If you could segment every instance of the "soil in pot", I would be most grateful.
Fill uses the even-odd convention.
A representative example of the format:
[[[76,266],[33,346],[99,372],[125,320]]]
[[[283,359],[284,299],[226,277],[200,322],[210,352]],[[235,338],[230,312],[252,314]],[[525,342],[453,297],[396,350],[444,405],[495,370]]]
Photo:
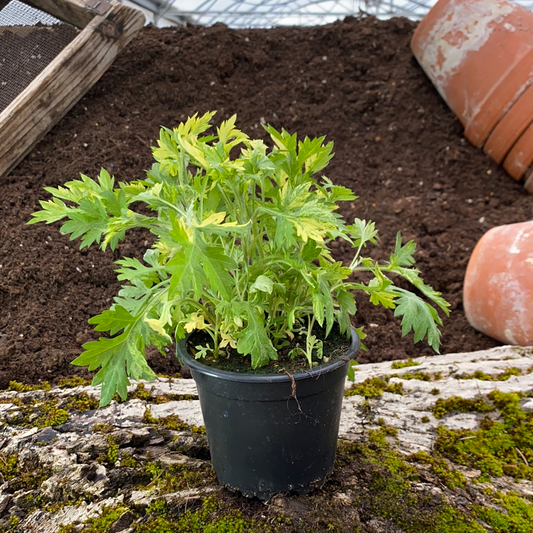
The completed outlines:
[[[57,186],[83,173],[94,176],[102,166],[122,180],[141,177],[152,161],[150,146],[154,144],[161,125],[171,127],[192,114],[217,108],[219,121],[237,112],[239,123],[249,135],[262,135],[261,121],[309,136],[325,135],[335,143],[335,156],[325,173],[335,182],[352,188],[360,199],[343,207],[342,216],[374,220],[380,231],[381,247],[373,253],[382,258],[393,246],[399,228],[405,240],[414,239],[418,244],[417,260],[424,277],[452,304],[452,313],[444,328],[442,353],[452,353],[492,347],[499,343],[474,330],[465,319],[462,303],[462,288],[466,264],[476,243],[489,227],[532,219],[531,199],[526,190],[462,137],[462,128],[413,57],[409,45],[416,23],[402,18],[385,21],[352,18],[324,27],[234,31],[222,25],[163,29],[147,27],[120,55],[107,73],[9,176],[1,177],[0,210],[0,387],[6,387],[11,379],[35,384],[43,380],[56,381],[82,372],[71,364],[83,343],[98,337],[86,320],[108,308],[118,289],[113,262],[126,254],[141,257],[151,236],[135,233],[112,254],[83,249],[58,233],[58,226],[42,227],[24,225],[45,195],[43,186]],[[429,355],[431,351],[423,342],[413,346],[411,335],[401,339],[399,323],[391,311],[382,310],[360,297],[354,326],[365,325],[367,350],[358,353],[360,363]],[[167,358],[153,350],[147,355],[156,372],[172,374],[181,369],[170,346]],[[348,260],[351,251],[341,243],[333,249],[337,259]]]

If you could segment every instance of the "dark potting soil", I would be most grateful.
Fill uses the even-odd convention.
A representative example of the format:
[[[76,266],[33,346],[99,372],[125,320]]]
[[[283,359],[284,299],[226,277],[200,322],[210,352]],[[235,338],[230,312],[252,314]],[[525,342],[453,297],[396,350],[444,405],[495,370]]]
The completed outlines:
[[[212,349],[213,341],[206,332],[197,330],[190,335],[186,342],[186,347],[189,354],[198,358],[201,363],[218,369],[241,373],[260,375],[279,373],[291,375],[297,373],[308,373],[310,366],[303,350],[306,346],[306,335],[299,333],[278,350],[278,359],[267,366],[251,369],[249,358],[245,358],[230,346],[223,348],[215,359]],[[325,328],[315,325],[312,332],[318,339],[322,339],[322,352],[318,356],[317,349],[312,350],[312,367],[342,359],[346,361],[352,342],[349,334],[341,334],[339,326],[334,326],[327,336]],[[198,346],[208,348],[206,355],[201,357],[197,356]]]
[[[531,219],[532,199],[522,187],[463,138],[461,126],[413,58],[408,44],[416,24],[405,19],[379,20],[351,18],[323,27],[233,31],[222,25],[168,29],[146,28],[119,56],[107,73],[10,175],[0,179],[0,387],[6,387],[11,379],[31,383],[87,373],[69,363],[81,352],[81,344],[97,337],[86,321],[109,306],[118,289],[112,262],[126,254],[140,257],[148,244],[145,234],[133,232],[115,252],[78,249],[79,244],[58,233],[59,224],[26,226],[40,199],[49,198],[43,186],[57,186],[84,173],[94,177],[103,166],[120,180],[139,179],[151,165],[151,151],[161,126],[173,127],[192,114],[218,109],[217,121],[238,113],[238,125],[251,136],[266,137],[261,122],[305,136],[326,136],[335,143],[335,156],[326,173],[336,183],[351,187],[360,199],[341,208],[349,223],[355,217],[374,220],[380,230],[381,246],[370,253],[383,259],[392,249],[397,231],[418,243],[417,262],[426,280],[451,303],[451,317],[444,320],[442,354],[490,348],[498,343],[470,328],[462,308],[462,283],[467,262],[478,239],[492,226]],[[354,326],[366,326],[366,350],[358,355],[359,362],[373,362],[432,354],[424,343],[413,344],[411,334],[402,339],[399,322],[390,311],[375,307],[360,296]],[[171,375],[180,369],[171,347],[166,358],[151,350],[147,356],[155,371]],[[339,244],[335,250],[336,258],[349,260],[351,250]]]

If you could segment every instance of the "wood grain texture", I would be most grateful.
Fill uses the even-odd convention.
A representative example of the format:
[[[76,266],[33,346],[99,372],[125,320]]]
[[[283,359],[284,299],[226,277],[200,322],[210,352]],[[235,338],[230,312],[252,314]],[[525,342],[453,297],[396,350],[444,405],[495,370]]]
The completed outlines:
[[[96,13],[88,9],[84,0],[20,0],[26,4],[46,12],[62,21],[69,23],[81,29],[85,28],[90,21],[96,16]]]
[[[145,18],[141,12],[119,4],[113,4],[105,16],[98,16],[93,19],[74,41],[70,43],[0,115],[0,176],[12,170],[31,150],[37,143],[66,113],[106,71],[122,48],[127,45],[144,24]]]

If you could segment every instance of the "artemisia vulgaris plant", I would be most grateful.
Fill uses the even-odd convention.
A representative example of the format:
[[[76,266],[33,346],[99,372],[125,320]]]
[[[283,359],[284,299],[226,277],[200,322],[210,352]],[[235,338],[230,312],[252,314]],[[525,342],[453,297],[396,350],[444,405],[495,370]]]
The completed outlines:
[[[92,384],[102,384],[101,405],[107,405],[116,393],[125,399],[130,379],[155,379],[145,357],[145,346],[154,345],[160,349],[195,330],[203,330],[213,341],[207,346],[198,346],[197,358],[209,354],[217,359],[231,347],[248,359],[253,369],[270,364],[296,334],[304,336],[306,342],[291,350],[291,357],[305,357],[311,367],[322,357],[322,341],[316,333],[316,325],[323,326],[327,335],[336,322],[342,333],[350,334],[350,316],[357,312],[354,291],[365,293],[374,304],[390,308],[401,318],[402,334],[414,331],[414,343],[426,337],[429,344],[438,352],[441,320],[437,308],[448,314],[448,302],[422,280],[414,265],[415,242],[403,244],[399,233],[389,260],[381,264],[361,254],[369,243],[377,244],[377,231],[373,222],[356,219],[348,226],[337,212],[339,202],[356,200],[352,191],[319,174],[332,158],[332,143],[321,138],[297,140],[297,135],[266,126],[274,147],[252,139],[235,127],[236,116],[224,122],[211,134],[207,134],[213,113],[193,116],[173,130],[162,128],[157,147],[152,149],[155,163],[142,180],[118,183],[103,169],[96,181],[84,175],[57,188],[45,188],[54,198],[44,201],[29,223],[65,221],[60,229],[72,239],[81,238],[81,248],[96,244],[113,250],[131,228],[147,228],[154,236],[154,243],[144,254],[142,261],[129,256],[117,261],[118,279],[124,283],[110,309],[90,319],[96,330],[108,334],[83,346],[85,351],[72,363],[98,370]],[[329,246],[335,238],[349,242],[354,249],[350,265],[333,260]],[[413,292],[392,284],[391,273],[407,280],[417,290]],[[371,281],[364,282],[351,274],[369,272]]]

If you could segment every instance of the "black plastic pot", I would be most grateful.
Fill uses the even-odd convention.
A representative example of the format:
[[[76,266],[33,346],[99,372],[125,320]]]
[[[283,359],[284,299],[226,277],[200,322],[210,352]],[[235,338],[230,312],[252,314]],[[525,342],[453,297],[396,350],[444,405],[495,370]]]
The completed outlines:
[[[333,470],[345,382],[349,362],[355,355],[360,345],[357,333],[352,329],[350,348],[342,358],[290,376],[283,374],[256,375],[219,370],[197,361],[187,352],[185,339],[178,344],[178,358],[189,367],[197,386],[213,465],[220,483],[232,490],[238,490],[245,496],[268,500],[276,493],[292,491],[303,494],[321,486]]]

